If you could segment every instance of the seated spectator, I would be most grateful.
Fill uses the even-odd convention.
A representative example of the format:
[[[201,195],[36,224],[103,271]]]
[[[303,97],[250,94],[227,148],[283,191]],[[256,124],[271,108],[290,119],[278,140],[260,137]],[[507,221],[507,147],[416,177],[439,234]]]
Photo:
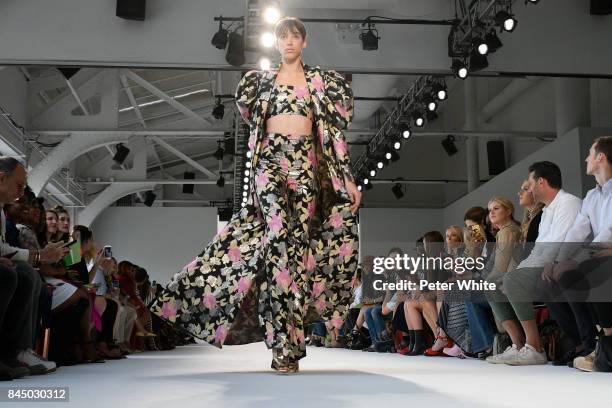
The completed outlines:
[[[503,363],[511,365],[526,365],[547,364],[547,356],[543,349],[535,317],[533,302],[538,283],[546,264],[555,260],[559,250],[559,243],[563,242],[580,209],[581,203],[580,199],[562,190],[562,179],[559,167],[552,162],[538,162],[529,167],[529,177],[530,189],[536,200],[545,204],[536,242],[528,257],[519,264],[517,268],[504,275],[502,288],[509,301],[492,302],[491,305],[497,318],[511,337],[513,344],[494,361],[498,363]]]
[[[53,209],[53,210],[57,216],[57,240],[60,240],[64,242],[69,242],[71,230],[70,225],[70,216],[67,210],[63,207],[57,204]]]
[[[521,236],[522,242],[527,242],[531,243],[536,241],[538,234],[538,230],[542,215],[542,211],[544,204],[536,201],[530,189],[529,180],[524,180],[518,193],[519,201],[520,206],[524,209],[524,215],[520,226],[521,228]],[[528,252],[525,256],[528,256]]]
[[[46,230],[46,234],[44,244],[54,242],[60,241],[58,234],[58,216],[55,211],[50,209],[46,209],[45,212]]]

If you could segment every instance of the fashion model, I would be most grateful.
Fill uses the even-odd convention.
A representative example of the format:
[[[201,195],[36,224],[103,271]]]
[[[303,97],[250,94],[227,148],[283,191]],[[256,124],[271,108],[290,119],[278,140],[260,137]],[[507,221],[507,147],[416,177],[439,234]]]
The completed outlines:
[[[298,361],[306,355],[304,326],[314,320],[322,320],[337,328],[341,326],[351,298],[350,285],[357,266],[358,237],[356,215],[362,197],[351,176],[349,151],[342,131],[349,123],[353,112],[352,90],[338,73],[304,65],[300,56],[306,45],[306,31],[302,22],[295,18],[283,18],[275,26],[276,46],[283,60],[277,70],[247,72],[236,88],[236,102],[242,118],[250,125],[249,146],[252,164],[247,171],[249,179],[248,201],[196,259],[176,274],[150,307],[154,313],[185,328],[193,335],[219,347],[225,344],[244,344],[263,340],[272,353],[272,368],[280,373],[298,372]]]

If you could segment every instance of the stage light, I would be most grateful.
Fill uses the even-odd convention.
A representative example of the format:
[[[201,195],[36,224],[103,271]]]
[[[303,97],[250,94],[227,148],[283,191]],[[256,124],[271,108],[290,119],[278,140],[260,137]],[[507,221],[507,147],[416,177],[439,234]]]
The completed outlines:
[[[447,94],[447,90],[445,85],[440,83],[437,83],[433,85],[433,90],[436,95],[437,99],[441,101],[446,100],[448,96]]]
[[[244,202],[241,203],[241,208],[245,208],[246,207],[246,203]]]
[[[225,178],[221,174],[216,183],[219,188],[224,187],[225,183]]]
[[[391,189],[396,199],[401,199],[404,195],[401,184],[397,183],[391,188]]]
[[[360,190],[360,193],[363,189],[362,185],[358,185],[357,188],[359,192]]]
[[[378,49],[378,41],[381,37],[378,37],[378,31],[371,28],[371,24],[368,23],[368,28],[362,30],[362,32],[359,36],[359,38],[362,42],[362,49],[369,51]]]
[[[368,178],[364,178],[363,180],[363,184],[366,185],[370,184],[369,183],[369,179]]]
[[[245,166],[247,169],[251,167],[251,163],[252,162],[248,161],[246,163],[245,161]]]
[[[248,177],[244,177],[243,181],[244,183],[248,183],[249,179]]]
[[[244,175],[248,177],[250,175],[250,171],[248,170],[249,169],[245,170]]]
[[[247,150],[246,156],[247,158],[251,158],[252,154],[250,150],[248,152]]]
[[[156,195],[151,191],[147,191],[145,194],[144,199],[144,203],[147,207],[151,207],[153,204],[156,198]]]
[[[430,101],[427,106],[428,110],[433,112],[434,111],[437,109],[437,103],[434,101]]]
[[[244,186],[243,184],[243,190],[248,191],[249,187],[249,186],[245,184]]]
[[[467,78],[468,74],[468,70],[465,63],[460,59],[453,59],[451,69],[457,78],[463,79]]]
[[[472,52],[470,56],[470,64],[469,62],[470,71],[474,72],[479,71],[483,69],[488,67],[489,65],[487,57],[478,53],[478,52],[474,50]]]
[[[512,15],[504,10],[500,10],[502,11],[497,12],[495,16],[495,21],[496,25],[501,27],[508,32],[512,32],[516,27],[518,23],[516,19],[514,19]]]
[[[236,31],[234,31],[229,34],[228,39],[228,45],[226,55],[226,60],[230,65],[235,66],[239,66],[243,65],[245,61],[244,44],[244,40],[243,36]]]
[[[370,177],[375,177],[377,173],[375,169],[371,169],[373,170],[370,170],[369,175],[370,173]]]
[[[450,135],[448,135],[441,143],[444,149],[448,156],[452,156],[458,152],[458,150],[454,142],[455,140],[454,136]]]
[[[385,155],[386,160],[391,160],[392,157],[391,152],[387,152]]]
[[[380,162],[377,162],[377,167],[378,169],[382,169],[384,167],[384,163],[382,161],[378,161]]]
[[[248,196],[248,192],[247,191],[243,191],[243,197],[247,198],[246,197]]]
[[[525,0],[525,3],[528,4],[538,4],[540,0]]]
[[[274,46],[275,42],[275,38],[273,33],[271,32],[264,32],[261,37],[260,41],[262,46],[266,48],[270,48]]]
[[[213,36],[213,37],[210,43],[218,49],[225,49],[227,45],[228,39],[228,31],[222,27],[222,21],[220,21],[219,24],[219,29]]]
[[[422,113],[418,111],[414,110],[416,111],[413,111],[412,115],[414,122],[417,127],[423,127],[424,125],[424,121],[425,121]]]
[[[225,107],[224,106],[221,102],[221,98],[217,98],[217,101],[212,111],[212,114],[215,119],[219,120],[223,119],[224,115],[224,111]]]
[[[113,161],[119,165],[122,165],[125,160],[129,154],[130,150],[129,148],[125,147],[122,143],[118,143],[115,147],[116,147],[116,152],[114,156],[113,157]]]
[[[485,40],[479,37],[475,37],[473,41],[474,48],[475,46],[477,50],[480,55],[487,55],[489,51],[489,49],[488,45]]]
[[[394,141],[393,148],[396,150],[400,150],[401,148],[401,143],[400,141],[396,141],[395,143]]]
[[[222,141],[218,141],[218,148],[213,155],[218,161],[223,160],[224,154],[225,151],[221,145],[222,143]]]
[[[267,57],[261,57],[259,61],[259,66],[262,71],[266,71],[270,70],[271,66],[271,62],[269,58]]]
[[[400,123],[399,126],[399,132],[400,136],[404,139],[406,139],[410,138],[411,134],[411,130],[408,124],[406,123]]]
[[[390,162],[395,162],[399,160],[400,159],[400,155],[395,151],[389,151],[391,152],[387,153],[388,157],[388,160],[392,161]]]
[[[276,4],[269,4],[264,10],[262,14],[265,22],[271,25],[277,24],[276,23],[281,17],[281,12],[279,8]]]
[[[486,34],[485,39],[486,43],[488,47],[489,53],[494,53],[495,51],[503,46],[503,44],[497,35],[495,31],[495,29],[492,29]]]

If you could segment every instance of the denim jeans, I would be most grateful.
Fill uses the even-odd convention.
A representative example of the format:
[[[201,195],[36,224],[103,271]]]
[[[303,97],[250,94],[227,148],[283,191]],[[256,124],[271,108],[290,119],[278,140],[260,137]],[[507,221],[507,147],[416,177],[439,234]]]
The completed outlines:
[[[382,305],[377,305],[367,309],[364,314],[366,323],[367,323],[369,332],[373,342],[374,343],[380,342],[380,336],[385,327],[385,325],[382,314]]]

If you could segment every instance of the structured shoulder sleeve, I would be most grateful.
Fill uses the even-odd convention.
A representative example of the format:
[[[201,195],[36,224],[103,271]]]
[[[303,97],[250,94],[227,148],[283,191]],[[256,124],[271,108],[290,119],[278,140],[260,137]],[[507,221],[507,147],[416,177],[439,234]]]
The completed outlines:
[[[347,81],[340,74],[333,70],[324,72],[325,88],[325,93],[330,100],[328,108],[329,118],[336,127],[340,130],[345,129],[350,123],[353,117],[354,109],[353,93]]]
[[[337,161],[344,176],[351,180],[354,180],[351,168],[351,164],[348,147],[342,130],[349,126],[352,118],[354,110],[353,93],[347,81],[334,70],[324,72],[325,90],[325,94],[327,98],[325,102],[326,108],[326,119],[332,126],[330,134],[333,140],[333,145]]]
[[[242,78],[238,84],[235,95],[235,101],[241,116],[251,126],[253,119],[253,111],[257,98],[260,82],[260,72],[254,70],[246,73]]]

